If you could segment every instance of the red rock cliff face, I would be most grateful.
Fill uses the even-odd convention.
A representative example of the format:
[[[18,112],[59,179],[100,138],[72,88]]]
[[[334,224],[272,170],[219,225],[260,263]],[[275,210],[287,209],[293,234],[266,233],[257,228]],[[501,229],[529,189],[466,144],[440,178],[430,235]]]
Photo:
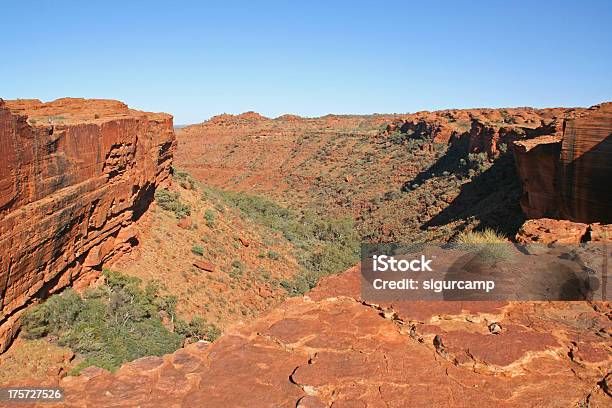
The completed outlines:
[[[523,141],[518,141],[514,143],[515,160],[523,189],[523,194],[521,198],[521,207],[528,218],[540,218],[550,216],[556,216],[557,210],[556,190],[555,181],[557,165],[560,151],[560,137],[549,135]]]
[[[156,186],[169,176],[175,141],[171,115],[134,111],[119,101],[72,99],[61,99],[47,104],[36,100],[0,102],[0,294],[2,307],[0,317],[0,352],[5,349],[18,328],[18,319],[25,305],[71,284],[88,271],[126,250],[137,242],[131,227],[142,215],[151,203]]]
[[[566,121],[564,130],[559,163],[559,176],[560,208],[561,217],[580,222],[597,222],[612,223],[612,154],[612,103],[606,103],[592,108],[575,118]]]
[[[562,129],[552,134],[514,143],[514,148],[518,171],[522,181],[524,193],[521,203],[523,209],[528,218],[552,217],[585,223],[599,222],[612,223],[612,212],[609,205],[612,200],[612,189],[609,182],[612,175],[612,103],[604,103],[565,118]]]
[[[561,119],[576,112],[581,109],[563,108],[537,109],[527,107],[523,108],[491,109],[459,109],[430,112],[426,111],[412,114],[406,118],[389,125],[387,131],[399,130],[416,138],[430,139],[436,143],[462,143],[468,153],[481,153],[496,154],[500,145],[508,145],[517,140],[527,139],[543,135],[554,134],[559,131]]]

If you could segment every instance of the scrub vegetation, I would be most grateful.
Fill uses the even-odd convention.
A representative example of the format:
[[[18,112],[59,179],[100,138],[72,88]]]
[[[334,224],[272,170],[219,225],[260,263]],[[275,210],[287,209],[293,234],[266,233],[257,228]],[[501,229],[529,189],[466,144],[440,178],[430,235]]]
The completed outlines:
[[[110,370],[114,370],[124,363],[144,356],[153,355],[160,356],[174,351],[180,347],[187,338],[191,340],[213,340],[221,334],[216,327],[196,318],[189,322],[177,318],[175,311],[176,300],[174,296],[161,295],[159,286],[149,282],[143,289],[140,279],[105,270],[106,282],[94,289],[90,289],[81,294],[72,289],[67,289],[63,293],[54,295],[44,302],[28,310],[23,320],[22,328],[25,339],[36,339],[46,337],[56,340],[58,345],[69,347],[82,358],[80,362],[70,373],[77,374],[84,368],[93,365]]]

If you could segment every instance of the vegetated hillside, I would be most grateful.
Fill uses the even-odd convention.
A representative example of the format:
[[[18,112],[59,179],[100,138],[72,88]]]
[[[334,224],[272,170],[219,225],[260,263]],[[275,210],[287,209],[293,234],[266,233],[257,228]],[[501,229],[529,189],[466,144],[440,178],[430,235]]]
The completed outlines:
[[[560,118],[575,114],[576,109],[487,109],[422,112],[410,115],[336,116],[308,119],[290,116],[269,119],[253,113],[238,115],[221,115],[201,124],[179,130],[176,162],[206,183],[230,190],[257,192],[273,198],[292,208],[335,216],[349,215],[354,218],[361,238],[374,241],[431,240],[447,240],[461,229],[492,227],[512,237],[524,220],[519,204],[521,190],[510,148],[511,141],[559,132]]]
[[[304,217],[263,198],[246,194],[227,192],[204,186],[186,173],[177,170],[174,175],[175,182],[167,189],[157,189],[156,205],[147,224],[142,227],[140,244],[135,252],[112,265],[113,269],[148,281],[157,280],[167,292],[178,297],[177,313],[190,317],[196,315],[223,328],[240,321],[246,321],[279,302],[287,296],[302,293],[314,285],[319,277],[344,270],[358,261],[358,246],[352,223],[348,221]],[[342,244],[336,241],[341,236]]]

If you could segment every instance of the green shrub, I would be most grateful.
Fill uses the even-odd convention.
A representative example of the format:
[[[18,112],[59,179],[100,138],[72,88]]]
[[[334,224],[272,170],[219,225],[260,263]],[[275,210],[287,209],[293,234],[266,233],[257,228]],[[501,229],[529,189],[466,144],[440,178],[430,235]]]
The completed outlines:
[[[234,278],[234,279],[238,278],[242,276],[244,272],[244,267],[242,263],[238,260],[234,260],[232,263],[232,268],[230,272],[229,273],[230,277]]]
[[[179,334],[185,337],[200,340],[214,341],[219,337],[221,333],[220,329],[211,323],[208,323],[203,319],[197,316],[189,323],[179,320],[175,326],[175,331]]]
[[[178,169],[173,168],[173,178],[178,181],[180,186],[186,189],[194,189],[196,185],[196,182],[194,178],[188,173],[184,171],[176,170]]]
[[[277,260],[281,257],[280,256],[276,251],[270,250],[269,250],[267,254],[268,258],[273,260]]]
[[[197,255],[202,256],[204,253],[204,249],[203,247],[198,245],[194,245],[191,250],[191,252]]]
[[[210,228],[214,228],[215,222],[215,214],[211,209],[207,209],[204,214],[206,221],[206,225]]]
[[[155,195],[155,199],[161,208],[165,210],[174,212],[178,219],[185,218],[191,214],[191,209],[189,205],[185,204],[180,201],[180,194],[177,192],[172,192],[166,189],[161,188],[156,190]]]
[[[26,312],[22,321],[22,330],[25,337],[31,339],[39,338],[49,335],[56,337],[59,345],[68,347],[83,357],[82,362],[71,372],[76,375],[83,368],[93,365],[110,370],[114,370],[124,363],[144,356],[153,355],[160,356],[174,351],[182,345],[184,338],[190,334],[183,332],[170,332],[162,323],[160,316],[162,311],[173,319],[176,325],[181,327],[189,326],[176,317],[175,310],[177,301],[176,297],[159,295],[159,285],[150,282],[143,290],[140,279],[105,270],[106,283],[81,295],[71,289],[67,289],[61,294],[51,296],[47,301],[33,307]],[[219,333],[198,320],[192,330],[202,333]]]
[[[291,294],[301,293],[315,286],[319,278],[331,274],[341,272],[354,265],[359,259],[359,239],[352,219],[348,217],[339,219],[327,219],[311,211],[300,213],[281,206],[266,198],[247,194],[242,192],[224,191],[220,190],[216,193],[225,200],[228,204],[237,208],[247,217],[254,221],[282,234],[294,247],[296,251],[295,256],[302,269],[298,275],[290,282],[283,286]],[[279,255],[275,252],[270,250],[267,255],[271,259],[276,259]]]
[[[470,164],[470,168],[482,172],[489,168],[491,164],[487,153],[481,152],[483,153],[470,153],[468,156],[468,160]]]

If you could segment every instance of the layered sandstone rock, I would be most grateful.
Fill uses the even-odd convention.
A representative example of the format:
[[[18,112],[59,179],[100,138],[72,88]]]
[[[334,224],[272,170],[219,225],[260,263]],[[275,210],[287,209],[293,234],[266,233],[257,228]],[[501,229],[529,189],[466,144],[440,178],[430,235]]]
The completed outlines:
[[[485,153],[493,155],[498,153],[501,145],[509,146],[514,141],[552,134],[559,132],[560,119],[573,114],[581,109],[566,109],[562,108],[542,109],[527,108],[446,110],[431,112],[418,112],[388,126],[387,130],[392,131],[396,129],[413,137],[431,140],[436,143],[444,143],[463,144],[468,153]]]
[[[581,110],[557,108],[550,109],[511,108],[507,109],[472,109],[385,115],[328,115],[316,118],[302,118],[287,114],[271,120],[252,113],[237,115],[220,115],[200,124],[186,127],[177,132],[178,144],[176,165],[209,185],[272,197],[283,205],[301,209],[324,208],[327,215],[333,218],[352,216],[361,236],[386,241],[400,241],[406,239],[447,239],[452,235],[442,229],[442,225],[451,225],[452,230],[459,229],[459,224],[480,223],[514,233],[524,219],[518,201],[521,193],[520,184],[510,156],[506,155],[477,180],[484,188],[468,182],[476,173],[470,175],[469,168],[489,167],[487,162],[508,149],[513,141],[557,133],[563,118]]]
[[[607,314],[611,311],[608,303],[589,304],[585,302],[507,303],[481,302],[412,302],[372,305],[360,300],[358,270],[354,268],[344,274],[327,279],[306,297],[291,299],[251,324],[237,328],[210,345],[197,343],[164,358],[152,357],[128,363],[114,374],[91,368],[79,377],[67,377],[58,384],[66,389],[65,407],[141,406],[198,407],[441,407],[572,407],[577,406],[602,407],[610,405],[610,369],[612,362],[609,340],[612,328]]]
[[[138,242],[131,225],[145,213],[152,200],[156,186],[168,177],[175,143],[171,115],[149,113],[131,110],[122,102],[107,100],[60,99],[46,104],[36,100],[0,101],[0,222],[0,292],[2,304],[0,319],[0,351],[5,349],[18,328],[17,320],[26,305],[63,288]]]
[[[551,243],[568,244],[578,244],[588,240],[587,234],[589,230],[589,224],[576,223],[566,220],[559,220],[547,218],[539,218],[526,221],[521,227],[516,236],[516,241],[522,244],[530,244],[534,243],[546,245]]]
[[[579,222],[600,222],[608,224],[612,222],[612,103],[605,103],[592,108],[565,122],[559,166],[560,217]]]
[[[521,205],[528,218],[550,217],[569,220],[580,223],[612,222],[610,178],[612,177],[612,103],[604,103],[568,116],[563,120],[562,132],[513,143],[516,161],[524,192]]]
[[[527,140],[514,142],[514,149],[515,159],[523,190],[520,204],[527,218],[542,218],[548,216],[554,216],[557,212],[557,205],[555,180],[560,149],[560,137],[548,135]]]
[[[612,225],[596,223],[590,224],[578,223],[566,220],[561,220],[546,218],[535,219],[527,220],[521,227],[517,233],[515,238],[518,243],[523,244],[578,244],[586,242],[600,242],[605,243],[612,242]]]
[[[327,278],[306,297],[292,298],[250,324],[233,328],[212,345],[196,343],[163,358],[149,357],[126,364],[114,374],[98,369],[87,369],[81,376],[64,378],[57,384],[65,389],[66,399],[62,406],[76,407],[135,406],[202,407],[442,407],[533,407],[608,406],[610,402],[612,355],[609,344],[612,329],[609,316],[612,312],[608,303],[567,302],[563,303],[421,302],[369,304],[361,298],[358,269],[354,268],[344,274]],[[238,170],[262,164],[269,167],[286,165],[292,161],[290,146],[267,153],[263,147],[253,147],[254,141],[269,138],[279,143],[294,130],[280,127],[278,120],[260,118],[250,114],[245,118],[226,117],[184,131],[186,139],[192,137],[203,146],[214,142],[201,139],[199,134],[205,126],[232,150],[237,142],[235,135],[243,120],[257,122],[257,132],[244,143],[252,154],[241,157],[246,161],[233,163]],[[207,154],[199,167],[218,166],[221,154]],[[319,118],[314,126],[318,132],[328,119],[333,127],[336,117]],[[483,140],[475,137],[469,144],[475,146],[494,146],[479,144]],[[300,122],[300,118],[285,118],[287,122]]]
[[[524,243],[578,243],[586,241],[612,241],[607,233],[612,227],[612,211],[609,206],[612,201],[612,191],[610,180],[612,176],[612,103],[605,103],[569,116],[563,122],[563,132],[514,142],[514,150],[518,172],[522,181],[523,191],[521,206],[527,217],[533,219],[526,222],[516,236],[517,241]]]

